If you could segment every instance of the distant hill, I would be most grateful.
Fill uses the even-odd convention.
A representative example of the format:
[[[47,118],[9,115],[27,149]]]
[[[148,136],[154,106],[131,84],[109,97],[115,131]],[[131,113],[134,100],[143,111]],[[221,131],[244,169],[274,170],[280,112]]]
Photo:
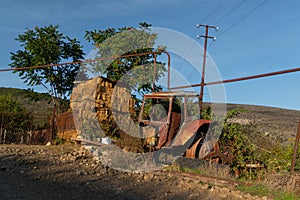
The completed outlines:
[[[235,109],[244,110],[232,121],[248,125],[252,130],[249,134],[254,143],[258,144],[263,147],[264,146],[272,145],[275,143],[279,143],[286,144],[294,141],[298,126],[300,115],[300,111],[277,108],[272,107],[251,105],[235,104],[227,104],[227,111]],[[31,90],[18,89],[14,88],[0,88],[0,94],[10,94],[19,102],[25,107],[32,112],[34,118],[34,122],[37,124],[48,123],[49,118],[53,113],[53,105],[52,100],[50,95],[46,93],[38,93]]]
[[[28,90],[23,89],[11,88],[6,88],[0,87],[0,95],[5,94],[10,95],[24,107],[28,109],[32,114],[34,119],[33,120],[33,125],[36,125],[43,126],[44,124],[49,122],[49,117],[52,116],[53,112],[53,106],[52,99],[50,95],[46,93],[38,93],[28,89]]]
[[[243,124],[247,124],[251,126],[252,131],[250,131],[250,137],[253,142],[264,148],[270,145],[281,144],[285,145],[289,143],[294,143],[297,132],[300,116],[300,111],[294,110],[285,109],[273,107],[261,106],[252,105],[232,104],[227,104],[227,110],[238,109],[245,110],[239,114],[234,120],[239,123]]]

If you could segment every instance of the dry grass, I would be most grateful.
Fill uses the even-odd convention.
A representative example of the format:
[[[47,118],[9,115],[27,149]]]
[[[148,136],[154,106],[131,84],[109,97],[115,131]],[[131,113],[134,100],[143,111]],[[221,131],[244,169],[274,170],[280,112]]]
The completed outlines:
[[[239,121],[240,120],[248,122],[249,131],[250,137],[253,141],[263,148],[269,145],[273,145],[278,144],[285,145],[289,144],[294,141],[297,131],[299,120],[300,115],[300,111],[278,108],[262,106],[249,105],[227,104],[227,110],[240,109],[245,110],[236,117]]]

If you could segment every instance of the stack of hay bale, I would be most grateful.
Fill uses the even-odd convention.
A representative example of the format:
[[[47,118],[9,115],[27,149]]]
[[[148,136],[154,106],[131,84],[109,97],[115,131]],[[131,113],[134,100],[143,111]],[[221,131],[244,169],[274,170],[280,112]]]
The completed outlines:
[[[73,113],[75,125],[79,135],[84,139],[95,141],[100,141],[101,138],[109,136],[113,138],[118,138],[117,142],[121,146],[133,146],[125,143],[134,143],[138,142],[141,146],[140,140],[141,141],[138,124],[134,122],[131,116],[134,114],[134,100],[132,99],[129,91],[125,85],[114,82],[102,77],[98,77],[89,80],[74,87],[71,99],[71,106]],[[129,138],[130,142],[127,142]]]

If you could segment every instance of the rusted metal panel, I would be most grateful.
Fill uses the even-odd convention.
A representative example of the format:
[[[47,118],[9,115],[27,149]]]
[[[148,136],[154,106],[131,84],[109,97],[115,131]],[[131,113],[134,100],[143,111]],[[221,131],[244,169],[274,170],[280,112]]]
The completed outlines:
[[[197,130],[201,127],[205,125],[207,125],[211,123],[211,120],[203,120],[199,119],[201,120],[195,120],[187,123],[182,126],[184,127],[181,127],[181,131],[179,132],[175,138],[173,144],[172,142],[171,146],[176,146],[185,145],[188,141],[194,137],[197,132]]]
[[[160,135],[158,146],[157,144],[157,149],[159,149],[164,146],[169,146],[169,145],[172,141],[172,140],[177,133],[178,133],[180,125],[181,119],[181,114],[179,113],[172,112],[171,116],[170,123],[163,126],[162,127],[159,131],[159,137]]]
[[[186,150],[186,154],[185,157],[188,158],[195,158],[197,157],[196,152],[199,144],[201,140],[200,138],[191,148]]]
[[[192,123],[188,126],[183,128],[187,131],[192,132],[196,132],[202,125],[207,124],[209,124],[213,121],[209,120],[197,119],[199,120],[196,120],[192,121]]]
[[[57,132],[59,133],[63,133],[67,131],[77,130],[74,123],[73,114],[72,112],[65,112],[58,115],[57,114],[56,120]]]

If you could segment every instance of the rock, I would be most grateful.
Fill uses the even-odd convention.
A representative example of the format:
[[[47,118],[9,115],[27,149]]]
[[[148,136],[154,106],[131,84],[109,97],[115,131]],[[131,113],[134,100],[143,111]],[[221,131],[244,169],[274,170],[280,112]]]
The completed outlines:
[[[44,150],[40,150],[39,149],[38,154],[45,154]]]
[[[168,189],[165,193],[165,195],[167,195],[171,193],[170,189],[169,191]]]
[[[147,173],[146,175],[145,173],[143,179],[146,180],[151,180],[152,182],[153,178],[154,180],[155,174],[151,173]]]
[[[35,154],[34,150],[32,150],[27,153],[29,154]]]
[[[89,175],[89,174],[90,173],[85,170],[80,169],[82,170],[77,170],[76,173],[76,175],[80,176],[84,176]]]
[[[47,144],[46,142],[46,146],[50,146],[51,144],[50,140]]]
[[[253,197],[249,194],[246,194],[244,195],[245,199],[251,199]]]
[[[151,175],[146,174],[143,176],[143,180],[147,180],[146,181],[151,179],[150,176]]]
[[[219,193],[219,196],[223,199],[227,199],[228,197],[228,193],[224,192]]]
[[[231,191],[227,188],[222,188],[222,192],[227,193],[229,193]]]
[[[232,192],[231,195],[232,193],[233,199],[244,199],[242,195],[240,193],[236,192]],[[257,198],[255,199],[258,199],[258,195]]]

